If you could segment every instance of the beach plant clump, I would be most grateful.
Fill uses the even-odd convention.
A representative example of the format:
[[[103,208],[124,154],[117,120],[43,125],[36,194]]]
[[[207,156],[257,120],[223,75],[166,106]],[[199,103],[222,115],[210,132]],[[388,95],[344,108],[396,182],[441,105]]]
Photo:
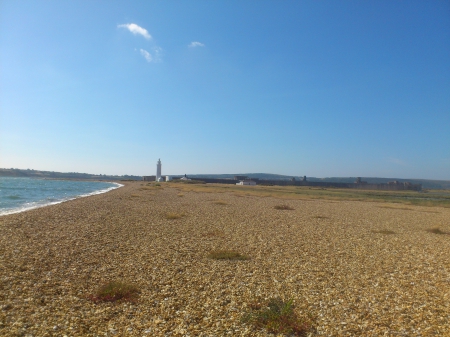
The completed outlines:
[[[170,220],[178,219],[184,216],[184,214],[180,213],[167,213],[165,217]]]
[[[208,255],[209,258],[217,260],[247,260],[250,258],[244,255],[243,255],[236,251],[230,250],[214,250],[216,251],[211,251]]]
[[[91,295],[89,298],[94,302],[108,302],[125,301],[134,302],[137,300],[139,293],[139,289],[134,285],[123,282],[117,281],[111,281],[102,286],[96,291],[95,295]]]
[[[277,205],[273,207],[276,209],[279,210],[294,210],[294,208],[288,205]]]
[[[425,230],[430,233],[437,234],[447,234],[447,233],[443,231],[438,227],[435,227]]]
[[[278,297],[269,299],[266,305],[262,305],[259,303],[255,303],[250,306],[251,311],[245,314],[241,320],[245,323],[249,323],[253,325],[257,328],[263,328],[267,330],[271,333],[298,336],[305,336],[313,330],[313,320],[311,315],[303,317],[299,316],[294,310],[293,301],[292,299],[285,301]]]

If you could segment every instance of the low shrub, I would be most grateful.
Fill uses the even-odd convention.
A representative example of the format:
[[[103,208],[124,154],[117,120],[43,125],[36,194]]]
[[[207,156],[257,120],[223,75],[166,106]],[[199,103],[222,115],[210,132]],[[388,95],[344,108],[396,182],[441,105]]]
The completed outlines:
[[[279,298],[270,298],[265,306],[259,303],[255,303],[250,306],[251,311],[245,314],[241,320],[245,323],[250,323],[259,328],[266,328],[270,333],[279,334],[284,334],[298,336],[305,336],[313,330],[313,320],[311,315],[304,317],[298,316],[294,310],[293,301],[292,299],[286,302]]]
[[[426,231],[431,233],[438,234],[447,234],[447,233],[443,231],[438,227],[434,227],[434,228],[427,229]]]
[[[172,220],[174,219],[178,219],[184,216],[184,214],[176,213],[167,213],[166,215],[166,219]]]
[[[138,299],[139,291],[137,287],[131,284],[126,283],[117,281],[112,281],[100,287],[94,295],[90,296],[90,299],[95,302],[108,302],[125,301],[134,302]]]
[[[278,210],[293,210],[295,209],[288,205],[277,205],[273,207]]]
[[[215,251],[211,251],[208,255],[209,258],[217,260],[247,260],[250,258],[244,255],[243,255],[238,252],[230,250],[217,250]]]

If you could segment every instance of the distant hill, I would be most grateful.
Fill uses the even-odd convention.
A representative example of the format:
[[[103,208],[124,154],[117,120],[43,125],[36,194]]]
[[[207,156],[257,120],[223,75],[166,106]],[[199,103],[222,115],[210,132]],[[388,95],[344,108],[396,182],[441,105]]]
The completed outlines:
[[[365,177],[361,177],[361,181],[367,181],[368,183],[379,184],[385,183],[396,180],[400,182],[409,182],[413,184],[421,184],[423,189],[450,189],[450,181],[442,180],[413,179],[389,178]],[[242,174],[212,174],[192,175],[188,175],[189,177],[200,178],[209,178],[232,179],[237,175],[246,176],[250,178],[254,178],[272,180],[289,180],[294,177],[297,180],[301,180],[304,176],[291,176],[263,173],[246,173]],[[325,178],[307,177],[307,181],[326,182],[352,183],[356,181],[356,177],[329,177]]]
[[[65,173],[49,171],[30,170],[30,169],[25,170],[23,169],[6,169],[0,168],[0,177],[25,177],[36,178],[59,179],[66,179],[101,180],[142,180],[142,176],[136,176],[124,175],[120,176],[116,175],[98,175],[83,173],[71,172]]]
[[[143,176],[125,175],[100,175],[72,172],[64,173],[60,172],[17,169],[4,169],[0,168],[0,177],[29,177],[55,179],[77,179],[100,180],[141,180]],[[422,188],[427,189],[450,189],[450,181],[442,180],[410,179],[392,178],[361,177],[361,180],[370,183],[378,184],[385,183],[396,180],[400,182],[410,182],[413,184],[422,184]],[[250,178],[256,178],[264,180],[289,180],[294,177],[297,180],[301,180],[303,176],[291,176],[263,173],[245,173],[243,174],[189,174],[187,177],[198,178],[232,179],[237,175],[246,176]],[[307,177],[307,181],[353,183],[357,177],[329,177],[325,178]]]

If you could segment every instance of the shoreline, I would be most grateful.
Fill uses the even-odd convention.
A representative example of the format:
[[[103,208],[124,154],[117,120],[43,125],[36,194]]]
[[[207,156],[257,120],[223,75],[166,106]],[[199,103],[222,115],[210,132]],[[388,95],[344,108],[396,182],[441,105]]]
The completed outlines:
[[[438,225],[446,234],[450,232],[450,208],[414,206],[400,208],[375,202],[340,200],[298,200],[229,193],[182,191],[175,186],[147,184],[140,182],[124,182],[124,186],[102,194],[0,217],[0,284],[1,288],[0,335],[5,336],[166,336],[169,332],[173,336],[274,336],[266,331],[242,322],[242,316],[256,300],[277,297],[293,299],[296,312],[314,316],[317,336],[365,336],[396,335],[446,336],[450,330],[449,284],[450,278],[450,235],[439,235],[426,231]],[[140,290],[137,302],[95,302],[91,300],[99,287],[111,280],[133,284]],[[211,260],[208,255],[212,250],[236,250],[250,259],[239,261]],[[289,205],[293,210],[277,210],[278,205]]]
[[[110,183],[116,185],[116,187],[112,187],[84,194],[73,196],[63,199],[40,204],[42,200],[32,203],[39,203],[39,204],[31,206],[26,207],[22,206],[16,208],[5,210],[0,210],[0,217],[7,215],[15,214],[35,209],[49,206],[58,204],[77,199],[105,193],[124,186],[124,185],[116,182],[108,181],[97,181],[99,182]],[[88,180],[70,179],[55,179],[39,178],[17,177],[20,178],[32,179],[53,180],[60,180],[81,181],[86,181]],[[10,178],[15,178],[14,176]]]

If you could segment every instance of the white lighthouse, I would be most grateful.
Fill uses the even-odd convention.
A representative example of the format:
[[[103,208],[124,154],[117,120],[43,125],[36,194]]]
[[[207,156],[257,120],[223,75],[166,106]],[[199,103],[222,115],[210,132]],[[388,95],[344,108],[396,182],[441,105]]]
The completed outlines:
[[[160,158],[157,163],[156,179],[157,182],[161,180],[161,163]]]

